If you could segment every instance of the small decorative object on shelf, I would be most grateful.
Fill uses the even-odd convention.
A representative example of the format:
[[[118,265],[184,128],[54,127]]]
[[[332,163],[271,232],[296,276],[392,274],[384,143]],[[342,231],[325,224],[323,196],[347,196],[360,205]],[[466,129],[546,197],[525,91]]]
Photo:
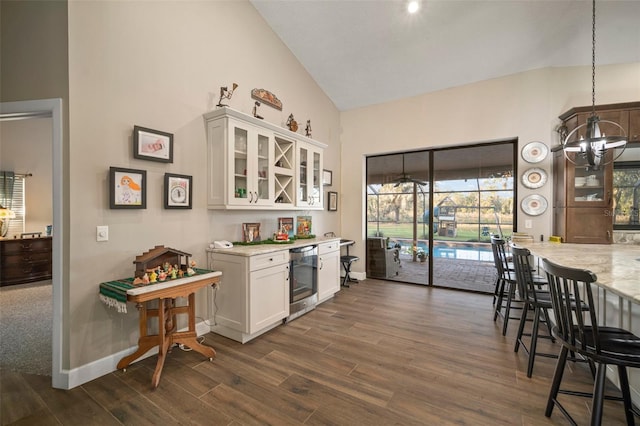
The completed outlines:
[[[231,99],[233,93],[238,86],[238,84],[234,83],[233,82],[232,89],[229,91],[227,86],[224,86],[220,87],[220,98],[217,107],[224,107],[229,105],[223,104],[222,105],[222,100],[225,99]]]
[[[310,120],[307,120],[307,123],[305,129],[305,136],[311,138],[312,136],[312,131],[311,127]]]
[[[295,119],[294,118],[293,114],[290,114],[286,123],[286,124],[290,131],[295,132],[297,132],[298,128],[298,125]]]
[[[251,93],[252,98],[281,111],[282,109],[282,102],[274,94],[267,90],[254,88]]]
[[[278,220],[278,224],[279,230],[276,234],[276,240],[288,240],[294,237],[293,217],[279,217]]]
[[[303,237],[311,235],[312,223],[312,216],[297,216],[297,224],[296,237]]]
[[[257,242],[261,240],[260,233],[260,223],[243,223],[242,227],[243,235],[243,242]]]
[[[166,248],[162,245],[158,245],[152,249],[136,257],[133,263],[136,265],[134,285],[155,282],[159,279],[162,281],[169,277],[174,278],[174,269],[176,276],[182,277],[189,267],[193,262],[189,261],[191,254],[171,248]]]
[[[253,117],[257,118],[258,119],[263,119],[263,117],[258,114],[258,109],[261,105],[262,104],[258,101],[255,101],[253,109]]]

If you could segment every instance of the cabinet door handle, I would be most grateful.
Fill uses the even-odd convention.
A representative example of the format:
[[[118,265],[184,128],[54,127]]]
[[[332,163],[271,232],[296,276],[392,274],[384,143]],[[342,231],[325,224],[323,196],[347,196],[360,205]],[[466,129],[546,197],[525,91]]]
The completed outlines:
[[[322,270],[323,268],[323,261],[322,259],[318,259],[320,260],[320,264],[319,269]]]
[[[254,203],[257,203],[259,200],[258,192],[254,192],[255,196],[255,200]]]

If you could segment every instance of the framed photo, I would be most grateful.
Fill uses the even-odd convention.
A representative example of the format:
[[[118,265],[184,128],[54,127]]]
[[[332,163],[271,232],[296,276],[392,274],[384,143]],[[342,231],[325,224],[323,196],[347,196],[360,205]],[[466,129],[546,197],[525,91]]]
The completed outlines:
[[[173,134],[159,131],[138,126],[134,126],[133,140],[134,158],[160,162],[173,163]]]
[[[330,170],[325,169],[323,170],[322,179],[322,184],[325,186],[332,186],[332,171]]]
[[[261,240],[260,233],[260,223],[244,223],[242,228],[243,232],[243,242],[256,242]]]
[[[331,211],[337,211],[338,199],[338,193],[333,191],[329,191],[328,194],[328,210]]]
[[[164,209],[192,209],[192,176],[176,174],[165,173],[164,178]]]
[[[109,197],[111,209],[146,209],[146,171],[133,169],[110,167],[109,180]]]

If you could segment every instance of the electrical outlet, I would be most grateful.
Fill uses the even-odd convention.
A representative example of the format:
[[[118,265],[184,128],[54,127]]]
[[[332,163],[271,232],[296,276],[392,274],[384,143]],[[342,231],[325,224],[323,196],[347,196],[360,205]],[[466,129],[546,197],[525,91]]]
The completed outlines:
[[[97,226],[96,235],[96,240],[97,242],[101,242],[108,241],[109,239],[109,230],[108,226]]]
[[[532,227],[532,220],[525,220],[525,228],[527,229],[531,229]]]

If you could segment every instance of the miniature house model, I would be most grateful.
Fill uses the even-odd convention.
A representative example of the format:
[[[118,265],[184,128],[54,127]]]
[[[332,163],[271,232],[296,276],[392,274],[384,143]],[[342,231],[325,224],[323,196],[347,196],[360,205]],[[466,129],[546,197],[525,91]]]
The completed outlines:
[[[141,255],[137,256],[133,263],[136,265],[135,278],[141,278],[149,270],[158,268],[167,263],[171,265],[178,265],[179,270],[186,271],[188,267],[191,254],[178,250],[159,245]]]

